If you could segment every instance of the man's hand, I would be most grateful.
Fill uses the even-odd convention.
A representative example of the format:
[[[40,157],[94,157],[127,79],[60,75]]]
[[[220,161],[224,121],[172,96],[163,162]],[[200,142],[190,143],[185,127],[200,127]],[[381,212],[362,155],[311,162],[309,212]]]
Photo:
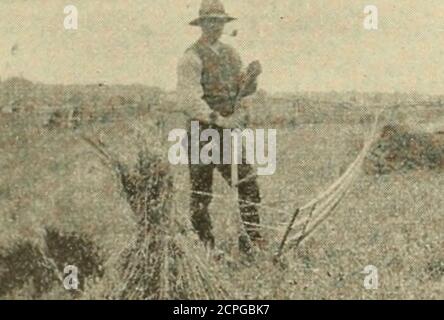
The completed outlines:
[[[217,109],[221,116],[225,117],[229,117],[229,116],[233,115],[234,111],[234,105],[233,107],[230,103],[226,103],[222,106],[217,108]]]
[[[257,89],[257,80],[259,76],[262,72],[262,67],[260,62],[256,60],[250,63],[245,72],[242,76],[240,82],[240,93],[239,91],[240,98],[246,97],[251,95],[255,93]]]
[[[247,76],[253,78],[257,78],[262,72],[262,67],[260,61],[256,60],[256,61],[251,62],[247,68]]]
[[[248,120],[248,114],[245,109],[237,109],[232,115],[228,117],[224,117],[218,116],[216,120],[215,119],[214,124],[223,128],[232,129],[238,128],[239,129],[243,129],[247,126]]]

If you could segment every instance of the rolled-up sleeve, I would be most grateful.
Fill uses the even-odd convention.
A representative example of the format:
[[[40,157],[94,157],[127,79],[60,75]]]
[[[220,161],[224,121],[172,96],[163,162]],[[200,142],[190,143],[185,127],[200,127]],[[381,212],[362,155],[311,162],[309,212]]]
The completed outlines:
[[[252,95],[257,91],[258,85],[257,79],[253,79],[255,80],[247,84],[242,93],[242,97],[247,97]]]
[[[203,122],[209,122],[212,111],[205,101],[202,99],[204,94],[201,82],[202,68],[202,64],[198,56],[193,51],[187,51],[180,60],[177,69],[177,74],[178,80],[177,85],[178,107],[188,116],[190,120],[197,120]]]
[[[238,66],[241,71],[240,77],[239,77],[238,81],[239,85],[245,85],[242,89],[242,96],[239,98],[247,97],[253,94],[257,91],[258,86],[257,79],[254,79],[254,80],[247,83],[243,83],[243,81],[245,81],[247,77],[247,67],[244,66],[241,57],[237,51],[234,48],[230,47],[232,51],[232,56],[233,54],[235,64]]]

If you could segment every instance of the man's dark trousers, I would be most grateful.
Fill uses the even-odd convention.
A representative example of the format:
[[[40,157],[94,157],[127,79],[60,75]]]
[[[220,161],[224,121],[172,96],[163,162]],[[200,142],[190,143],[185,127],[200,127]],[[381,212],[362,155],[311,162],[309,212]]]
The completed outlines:
[[[202,241],[209,247],[214,247],[215,241],[212,231],[212,224],[208,208],[212,200],[213,173],[216,168],[225,180],[231,187],[231,164],[202,164],[200,160],[198,164],[192,164],[191,159],[191,134],[189,130],[188,135],[188,150],[190,177],[192,190],[190,207],[192,216],[191,217],[192,224]],[[253,167],[245,161],[243,156],[242,163],[238,165],[238,197],[241,216],[246,231],[250,239],[254,242],[262,238],[257,228],[260,223],[260,218],[258,214],[258,206],[261,200],[260,193],[255,172]],[[220,136],[220,162],[222,163],[224,150],[223,145],[223,129],[217,126],[204,124],[200,123],[199,133],[208,128],[217,130]],[[248,250],[248,241],[240,236],[239,241],[240,249],[244,251]],[[201,142],[199,145],[199,155],[202,147],[209,142]],[[226,212],[223,214],[230,214]]]

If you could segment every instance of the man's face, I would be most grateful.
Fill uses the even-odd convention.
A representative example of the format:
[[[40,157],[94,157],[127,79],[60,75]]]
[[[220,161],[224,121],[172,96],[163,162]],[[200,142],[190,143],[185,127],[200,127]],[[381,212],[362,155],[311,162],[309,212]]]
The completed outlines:
[[[201,25],[202,30],[205,37],[209,42],[213,43],[220,39],[223,33],[225,24],[223,20],[219,19],[215,18],[217,19],[207,19],[202,22]]]

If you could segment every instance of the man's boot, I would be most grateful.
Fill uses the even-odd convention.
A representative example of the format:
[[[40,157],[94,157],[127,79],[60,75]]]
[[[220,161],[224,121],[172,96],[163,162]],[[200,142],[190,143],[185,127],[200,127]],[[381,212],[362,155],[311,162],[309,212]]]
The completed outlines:
[[[211,231],[210,231],[207,230],[202,232],[198,231],[198,234],[200,239],[204,244],[205,247],[209,249],[214,249],[215,247],[215,239]]]
[[[212,227],[209,215],[207,212],[196,212],[192,217],[191,221],[194,228],[200,239],[208,249],[214,249],[215,245],[215,239],[212,233]]]
[[[258,231],[253,232],[255,233],[250,233],[241,235],[239,238],[239,248],[240,252],[244,254],[248,257],[254,257],[255,252],[259,250],[264,250],[265,248],[266,243],[265,241]]]

